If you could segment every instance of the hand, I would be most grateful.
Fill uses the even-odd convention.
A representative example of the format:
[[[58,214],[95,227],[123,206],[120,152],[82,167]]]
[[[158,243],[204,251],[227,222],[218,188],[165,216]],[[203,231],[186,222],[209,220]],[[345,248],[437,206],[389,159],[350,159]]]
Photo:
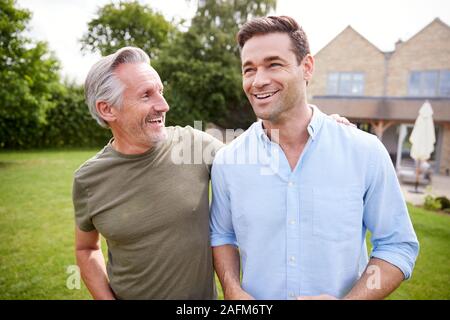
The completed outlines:
[[[339,123],[346,124],[344,125],[349,125],[351,126],[356,127],[356,125],[350,122],[347,118],[343,117],[342,117],[338,114],[332,114],[329,116]]]
[[[324,294],[316,296],[299,296],[298,295],[297,300],[340,300],[335,297],[330,295]]]
[[[228,294],[226,292],[224,295],[224,299],[227,300],[254,300],[256,299],[243,290],[242,289],[238,289]]]

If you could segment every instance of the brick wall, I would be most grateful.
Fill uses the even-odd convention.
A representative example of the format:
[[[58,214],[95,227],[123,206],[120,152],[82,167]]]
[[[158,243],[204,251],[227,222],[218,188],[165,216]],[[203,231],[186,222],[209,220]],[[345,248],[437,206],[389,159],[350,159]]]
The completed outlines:
[[[316,63],[312,81],[309,86],[308,90],[309,100],[314,95],[326,95],[327,75],[331,72],[363,72],[365,76],[364,95],[369,96],[379,96],[383,95],[383,90],[385,63],[384,54],[352,28],[348,27],[325,47],[315,55]]]
[[[387,96],[408,96],[409,71],[437,70],[446,69],[450,69],[450,28],[439,20],[434,20],[431,24],[406,42],[399,45],[391,57],[389,61],[387,84]]]

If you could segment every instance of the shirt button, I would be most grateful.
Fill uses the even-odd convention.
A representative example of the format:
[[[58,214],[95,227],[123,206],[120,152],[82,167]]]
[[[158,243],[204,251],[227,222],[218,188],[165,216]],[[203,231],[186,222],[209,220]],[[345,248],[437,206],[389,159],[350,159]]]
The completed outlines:
[[[294,292],[289,292],[289,296],[290,298],[294,298],[295,296]]]
[[[295,262],[296,260],[295,256],[291,256],[290,259],[291,262]]]
[[[290,225],[294,225],[296,223],[295,220],[290,220],[289,223]]]
[[[290,187],[294,186],[294,183],[293,182],[289,182],[288,185]]]

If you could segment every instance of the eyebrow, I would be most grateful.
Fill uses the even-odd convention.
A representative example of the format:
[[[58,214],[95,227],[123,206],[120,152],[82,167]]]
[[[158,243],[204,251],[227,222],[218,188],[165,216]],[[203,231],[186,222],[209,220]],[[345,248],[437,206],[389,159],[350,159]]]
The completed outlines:
[[[164,90],[164,85],[162,84],[155,84],[157,85],[153,85],[147,86],[149,85],[142,86],[142,87],[138,89],[138,93],[141,94],[145,93],[149,91],[155,91]]]
[[[285,62],[287,62],[284,59],[279,56],[268,56],[270,57],[266,57],[262,60],[265,62],[269,62],[279,60]],[[247,61],[243,64],[242,68],[244,68],[248,66],[253,64],[253,62],[251,61]]]
[[[264,57],[264,62],[268,62],[276,60],[286,61],[284,59],[278,56],[270,56],[265,58]]]

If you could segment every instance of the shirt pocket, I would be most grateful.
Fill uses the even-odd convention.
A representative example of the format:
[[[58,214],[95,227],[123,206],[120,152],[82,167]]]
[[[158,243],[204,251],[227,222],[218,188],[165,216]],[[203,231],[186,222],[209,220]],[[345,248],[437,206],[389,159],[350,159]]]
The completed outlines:
[[[338,241],[343,241],[351,239],[357,239],[361,236],[363,211],[363,200],[360,187],[322,187],[313,189],[313,235],[325,240]]]

